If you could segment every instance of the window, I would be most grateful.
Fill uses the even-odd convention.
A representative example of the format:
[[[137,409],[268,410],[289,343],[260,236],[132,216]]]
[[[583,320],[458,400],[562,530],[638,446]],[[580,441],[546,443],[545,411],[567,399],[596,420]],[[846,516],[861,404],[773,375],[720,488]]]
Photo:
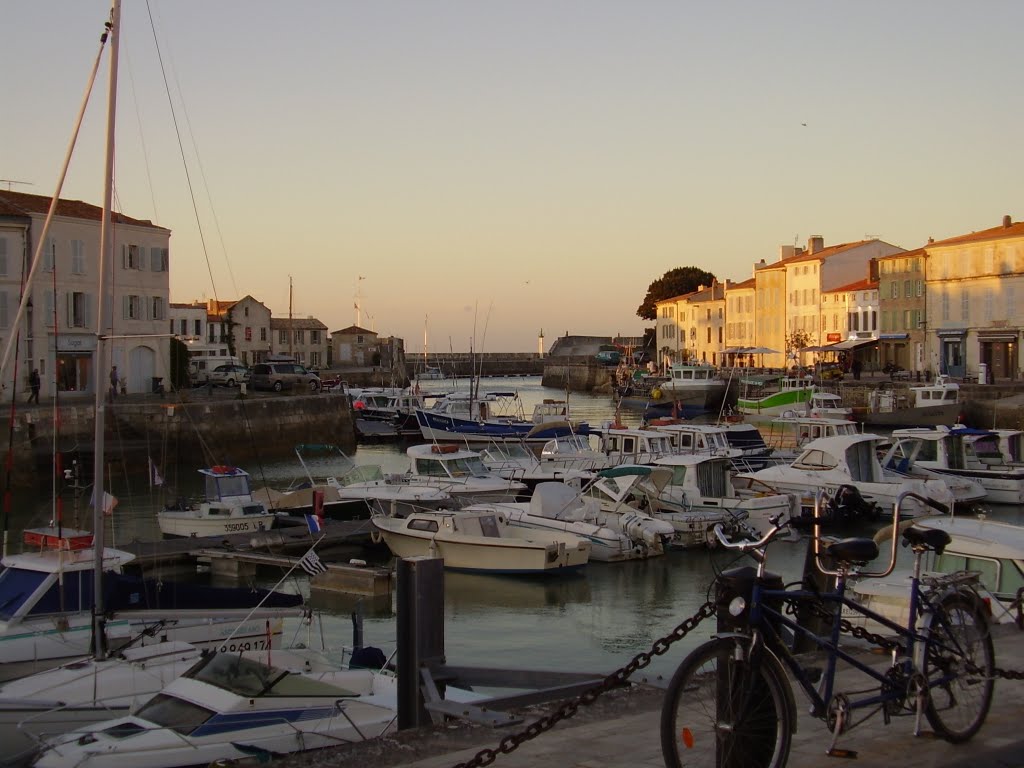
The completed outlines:
[[[43,269],[46,271],[53,271],[55,267],[57,244],[55,238],[51,237],[47,239],[43,256]]]
[[[984,301],[984,318],[986,322],[990,322],[993,320],[995,299],[993,290],[989,288],[985,290]]]
[[[8,242],[6,238],[0,235],[0,275],[5,276],[8,274]]]
[[[295,330],[294,334],[295,338],[294,339],[295,343],[301,344],[305,343],[305,337],[304,330]]]
[[[265,342],[267,341],[267,328],[265,327],[261,327],[260,330],[260,341]]]
[[[150,249],[150,255],[151,271],[156,272],[165,272],[169,271],[169,254],[168,249],[154,247]]]
[[[311,330],[310,336],[310,340],[311,344],[321,344],[321,332],[318,330]]]
[[[194,334],[197,338],[201,336],[201,319],[194,319]]]
[[[321,356],[319,352],[310,352],[310,366],[320,366],[320,358]]]
[[[969,293],[968,289],[966,287],[961,289],[961,320],[965,322],[969,322],[970,318]]]
[[[249,308],[250,307],[246,306],[243,311],[244,317],[248,317],[249,315]]]
[[[1013,284],[1007,283],[1003,290],[1005,296],[1006,306],[1006,313],[1007,317],[1012,324],[1016,323],[1015,317],[1016,313],[1015,288]]]
[[[361,344],[365,343],[365,339],[363,335],[357,335],[356,340],[356,344]]]
[[[903,310],[903,330],[910,330],[912,321],[911,316],[911,310]]]
[[[923,294],[923,280],[919,279],[915,281],[915,296],[920,298]]]
[[[141,316],[142,307],[140,297],[136,295],[127,295],[123,297],[123,319],[130,319],[137,320],[142,319]]]
[[[179,333],[183,336],[187,335],[187,319],[180,319],[179,324]],[[171,326],[173,334],[173,320]]]
[[[711,344],[712,338],[712,329],[708,326],[706,335],[707,337],[707,343]]]
[[[942,321],[950,321],[950,298],[949,293],[944,291],[941,298],[941,317]]]
[[[150,319],[155,320],[163,320],[165,317],[164,301],[162,297],[158,296],[152,296],[150,302],[151,308]]]
[[[279,332],[278,344],[288,344],[288,334],[287,330],[280,329]]]
[[[85,245],[84,241],[78,240],[71,240],[71,270],[72,274],[81,275],[85,274]]]
[[[910,298],[912,295],[912,280],[905,280],[904,283],[904,293],[903,291],[904,298]]]
[[[138,245],[130,244],[122,244],[122,262],[123,269],[140,269],[142,251]]]
[[[8,293],[5,291],[0,291],[0,328],[9,328],[10,324],[10,320],[8,308]]]
[[[91,314],[91,297],[87,294],[80,292],[67,293],[67,321],[68,327],[79,328],[88,327]]]
[[[252,328],[247,326],[244,331],[244,337],[245,341],[250,342],[252,341]]]

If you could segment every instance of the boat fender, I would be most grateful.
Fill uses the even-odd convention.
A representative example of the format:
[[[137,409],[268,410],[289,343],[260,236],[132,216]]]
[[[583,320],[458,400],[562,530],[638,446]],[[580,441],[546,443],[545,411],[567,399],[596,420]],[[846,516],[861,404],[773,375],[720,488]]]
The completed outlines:
[[[651,396],[653,400],[660,400],[663,394],[661,388],[656,388],[651,391]]]
[[[374,528],[374,529],[370,531],[370,539],[373,544],[378,545],[382,542],[382,534],[378,529]]]

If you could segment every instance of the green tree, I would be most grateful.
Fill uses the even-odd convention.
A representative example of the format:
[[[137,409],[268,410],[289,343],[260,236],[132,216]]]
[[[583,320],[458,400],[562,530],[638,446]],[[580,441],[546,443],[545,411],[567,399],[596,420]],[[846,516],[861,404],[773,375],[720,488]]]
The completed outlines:
[[[799,360],[801,350],[811,345],[812,340],[810,334],[805,330],[799,329],[794,331],[786,336],[786,349],[787,357],[794,360]]]
[[[188,360],[189,360],[187,347],[181,340],[171,338],[170,341],[170,374],[171,384],[175,390],[181,389],[187,387],[189,382]]]
[[[694,292],[699,286],[710,286],[716,279],[714,275],[697,267],[691,266],[672,269],[650,284],[644,300],[637,310],[637,315],[641,318],[647,320],[657,320],[656,302]]]

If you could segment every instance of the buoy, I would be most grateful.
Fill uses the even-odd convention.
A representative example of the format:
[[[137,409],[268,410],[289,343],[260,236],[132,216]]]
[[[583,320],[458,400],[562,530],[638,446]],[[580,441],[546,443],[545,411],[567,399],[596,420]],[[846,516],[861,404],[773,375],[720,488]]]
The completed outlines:
[[[663,394],[660,388],[656,388],[652,390],[651,395],[652,399],[657,400],[661,399]]]

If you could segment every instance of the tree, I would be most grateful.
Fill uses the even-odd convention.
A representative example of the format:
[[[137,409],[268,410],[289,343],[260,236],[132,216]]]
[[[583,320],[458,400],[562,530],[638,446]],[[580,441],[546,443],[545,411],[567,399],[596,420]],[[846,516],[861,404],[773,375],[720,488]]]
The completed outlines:
[[[643,303],[638,307],[636,314],[641,318],[647,320],[657,320],[656,302],[694,292],[701,286],[710,286],[716,279],[713,274],[693,266],[672,269],[650,284]]]
[[[795,361],[799,360],[801,350],[811,345],[811,336],[806,330],[798,329],[787,335],[785,340],[787,357]]]

